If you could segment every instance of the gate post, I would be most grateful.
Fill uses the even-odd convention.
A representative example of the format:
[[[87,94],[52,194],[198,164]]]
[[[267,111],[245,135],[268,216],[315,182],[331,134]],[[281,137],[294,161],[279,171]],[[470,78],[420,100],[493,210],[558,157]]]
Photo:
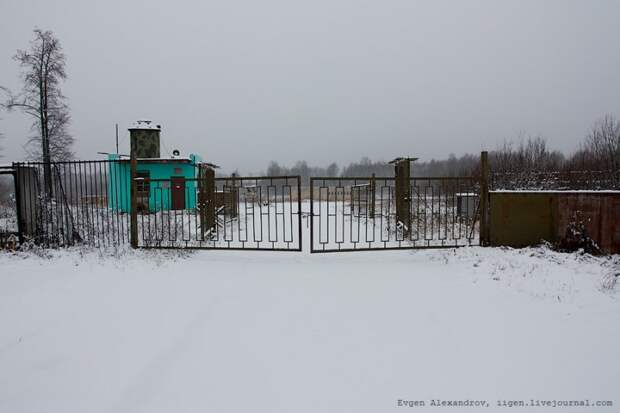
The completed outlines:
[[[489,236],[490,232],[489,230],[488,211],[489,207],[488,203],[489,199],[489,176],[488,151],[481,151],[480,172],[480,225],[480,244],[483,246],[489,246]]]
[[[397,222],[400,222],[403,226],[405,236],[409,236],[411,228],[411,210],[410,169],[410,162],[417,158],[398,158],[391,162],[395,164],[395,192],[396,214]]]
[[[130,167],[130,175],[131,179],[130,184],[130,242],[132,248],[137,248],[138,246],[137,209],[137,187],[136,180],[137,160],[133,151],[131,152]]]
[[[213,230],[215,226],[215,173],[214,169],[204,166],[199,166],[199,201],[201,230],[203,238],[206,233]]]

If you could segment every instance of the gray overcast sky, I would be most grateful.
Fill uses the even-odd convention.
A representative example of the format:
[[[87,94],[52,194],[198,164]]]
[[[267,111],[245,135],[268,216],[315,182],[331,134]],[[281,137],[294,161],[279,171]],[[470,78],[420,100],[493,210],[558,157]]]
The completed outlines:
[[[620,1],[472,1],[354,0],[167,1],[0,0],[0,85],[19,89],[18,66],[12,59],[16,49],[27,48],[34,26],[53,30],[61,40],[67,56],[69,78],[63,88],[71,106],[77,155],[82,159],[98,159],[96,152],[114,150],[114,123],[120,123],[122,152],[128,150],[127,128],[134,119],[147,118],[162,124],[165,148],[197,153],[229,170],[259,171],[272,159],[286,165],[303,158],[313,164],[346,163],[364,156],[386,160],[398,155],[417,155],[423,160],[495,148],[504,139],[523,133],[546,136],[551,146],[568,152],[575,149],[594,121],[605,113],[620,114]],[[30,121],[18,113],[1,113],[0,129],[4,134],[4,161],[21,159]]]

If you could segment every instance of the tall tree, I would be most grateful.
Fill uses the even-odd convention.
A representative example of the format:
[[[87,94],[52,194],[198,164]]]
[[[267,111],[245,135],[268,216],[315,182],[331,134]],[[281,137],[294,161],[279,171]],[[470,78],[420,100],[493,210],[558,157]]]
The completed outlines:
[[[268,167],[266,172],[267,176],[277,176],[282,175],[282,169],[278,163],[274,161],[271,161]]]
[[[334,162],[333,162],[327,167],[326,171],[326,175],[329,177],[337,177],[338,175],[339,169],[338,165]]]
[[[9,109],[19,109],[33,118],[32,130],[37,132],[35,136],[30,137],[27,143],[27,150],[30,157],[44,162],[44,178],[47,194],[52,195],[52,183],[50,162],[68,160],[73,157],[72,147],[74,140],[68,130],[70,119],[69,108],[66,102],[66,98],[61,91],[61,84],[67,77],[65,69],[66,60],[60,42],[51,31],[43,31],[35,28],[33,39],[28,50],[18,50],[14,58],[19,64],[22,71],[21,75],[23,82],[22,91],[17,95],[11,94],[6,104]]]

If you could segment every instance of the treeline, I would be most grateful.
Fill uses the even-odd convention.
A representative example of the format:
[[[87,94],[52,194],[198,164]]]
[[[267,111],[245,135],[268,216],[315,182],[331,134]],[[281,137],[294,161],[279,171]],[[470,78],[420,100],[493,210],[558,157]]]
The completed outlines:
[[[594,124],[590,132],[581,143],[578,150],[568,156],[557,150],[550,150],[547,146],[545,139],[538,137],[531,137],[526,140],[522,139],[517,145],[512,142],[505,142],[503,146],[489,154],[492,169],[497,172],[520,172],[529,170],[546,172],[551,171],[567,172],[594,171],[611,171],[616,172],[620,170],[620,122],[611,115],[607,115]]]
[[[545,139],[539,136],[521,137],[516,140],[507,140],[499,147],[489,152],[490,169],[495,173],[536,171],[541,172],[620,171],[620,122],[611,115],[607,115],[596,122],[577,150],[568,156],[557,150],[550,149]],[[307,182],[310,176],[336,177],[341,176],[369,176],[373,173],[377,176],[394,176],[394,166],[383,160],[377,161],[364,157],[358,162],[353,162],[341,168],[335,161],[325,167],[308,165],[307,161],[298,161],[291,167],[282,166],[273,160],[263,174],[268,176],[301,175],[303,182]],[[479,174],[480,154],[466,154],[458,157],[451,153],[447,159],[414,162],[412,168],[412,176],[469,176]]]
[[[341,169],[334,161],[326,167],[308,165],[307,161],[298,161],[291,167],[283,166],[274,161],[270,162],[266,171],[260,175],[273,176],[299,175],[304,183],[309,182],[309,177],[353,177],[366,177],[374,174],[378,177],[394,177],[394,165],[385,160],[373,161],[366,156],[359,161],[350,163]],[[453,154],[446,160],[433,160],[425,162],[415,161],[412,167],[412,175],[421,177],[428,176],[461,176],[468,175],[477,170],[480,156],[467,154],[458,158]]]

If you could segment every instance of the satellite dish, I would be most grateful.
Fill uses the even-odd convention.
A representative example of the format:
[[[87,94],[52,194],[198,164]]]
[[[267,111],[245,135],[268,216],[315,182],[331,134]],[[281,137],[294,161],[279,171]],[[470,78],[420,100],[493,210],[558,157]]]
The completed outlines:
[[[180,151],[176,149],[172,151],[172,153],[174,157],[179,157],[180,155]]]

